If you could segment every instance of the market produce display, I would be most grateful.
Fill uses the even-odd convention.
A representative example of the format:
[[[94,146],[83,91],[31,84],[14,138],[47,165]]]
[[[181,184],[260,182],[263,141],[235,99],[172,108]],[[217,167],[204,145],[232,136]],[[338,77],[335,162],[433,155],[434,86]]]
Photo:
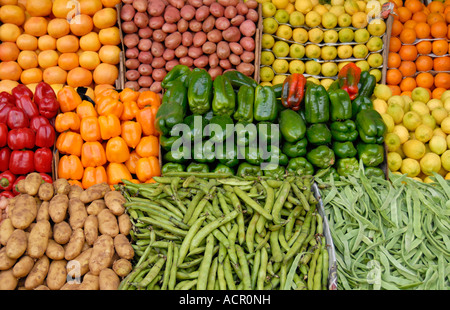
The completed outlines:
[[[295,73],[305,74],[309,79],[320,83],[327,88],[337,76],[339,71],[349,62],[353,62],[363,71],[369,71],[377,78],[377,82],[381,82],[382,76],[383,56],[388,44],[385,35],[387,27],[382,8],[384,1],[372,0],[368,1],[342,0],[323,1],[315,0],[307,0],[285,1],[273,0],[262,2],[263,32],[261,39],[261,59],[260,80],[263,85],[272,85],[280,83],[290,74]]]
[[[122,277],[127,276],[132,269],[131,259],[135,255],[128,238],[131,227],[129,217],[123,206],[125,199],[119,192],[111,190],[108,184],[101,183],[84,190],[76,185],[70,185],[66,179],[58,179],[52,183],[42,183],[42,177],[37,173],[30,173],[18,185],[20,194],[8,200],[7,211],[9,217],[0,222],[0,241],[2,246],[0,250],[0,289],[5,290],[23,289],[32,290],[113,290],[118,288]]]
[[[255,56],[259,39],[257,29],[259,17],[258,10],[258,3],[254,0],[207,0],[123,0],[121,12],[122,29],[124,33],[123,41],[125,52],[126,81],[124,86],[136,90],[143,89],[159,93],[163,90],[161,83],[168,72],[175,66],[179,64],[185,65],[191,68],[205,68],[213,78],[230,69],[236,69],[248,76],[252,77],[255,72]]]

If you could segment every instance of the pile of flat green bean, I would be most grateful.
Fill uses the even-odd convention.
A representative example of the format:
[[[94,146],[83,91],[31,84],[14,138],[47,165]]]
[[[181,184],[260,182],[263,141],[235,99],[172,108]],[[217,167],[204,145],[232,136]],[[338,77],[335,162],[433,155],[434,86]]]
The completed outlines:
[[[311,190],[312,176],[288,177],[283,181],[259,177],[242,178],[225,174],[209,173],[172,173],[153,178],[157,183],[135,184],[126,181],[119,188],[127,199],[125,206],[132,222],[131,242],[135,252],[133,271],[121,282],[119,290],[186,290],[190,289],[205,290],[328,290],[329,251],[323,232],[323,219],[316,210],[317,200]]]
[[[338,289],[384,290],[439,290],[450,289],[450,183],[439,175],[434,176],[436,182],[428,184],[416,181],[403,175],[390,174],[389,181],[381,178],[367,178],[361,170],[358,175],[350,176],[346,178],[341,177],[339,181],[328,180],[324,181],[317,180],[322,195],[325,213],[335,247],[337,270]]]

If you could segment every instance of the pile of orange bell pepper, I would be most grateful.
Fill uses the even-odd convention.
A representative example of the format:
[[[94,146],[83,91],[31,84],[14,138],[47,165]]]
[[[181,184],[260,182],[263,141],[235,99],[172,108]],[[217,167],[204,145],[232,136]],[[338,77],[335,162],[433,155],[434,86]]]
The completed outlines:
[[[75,89],[69,86],[64,86],[57,94],[61,111],[55,119],[55,128],[59,135],[56,142],[56,147],[60,154],[58,166],[58,177],[67,179],[73,184],[77,184],[84,188],[103,182],[113,185],[120,183],[124,179],[137,183],[153,182],[153,177],[161,175],[159,157],[160,153],[158,134],[154,127],[156,113],[161,103],[160,95],[151,91],[138,92],[128,88],[119,92],[112,88],[106,88],[96,93],[93,102],[82,99]]]

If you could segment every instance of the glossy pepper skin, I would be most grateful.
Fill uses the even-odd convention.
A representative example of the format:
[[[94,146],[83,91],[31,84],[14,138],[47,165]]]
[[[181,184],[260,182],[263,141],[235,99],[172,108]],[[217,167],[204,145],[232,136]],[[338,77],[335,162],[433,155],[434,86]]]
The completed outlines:
[[[78,156],[70,155],[65,155],[60,158],[58,165],[58,177],[61,178],[73,180],[81,180],[83,176],[84,170],[84,168],[79,157]]]
[[[42,147],[35,150],[34,155],[34,166],[37,172],[44,173],[51,173],[52,171],[52,163],[53,155],[52,150],[48,147]]]
[[[81,152],[81,163],[83,167],[93,167],[102,166],[107,163],[106,151],[101,143],[97,141],[92,142],[85,142],[82,147]]]
[[[23,175],[21,175],[17,177],[13,185],[12,192],[14,196],[16,196],[20,194],[20,191],[19,193],[17,185],[21,180],[25,179],[25,176]]]
[[[300,110],[304,95],[305,94],[306,78],[303,74],[297,73],[293,73],[284,80],[281,95],[281,101],[283,106],[289,109],[296,111]]]
[[[365,71],[361,72],[359,81],[358,86],[358,94],[357,98],[361,96],[370,98],[372,95],[376,85],[376,77],[373,75],[368,72],[370,71]]]
[[[75,112],[71,111],[69,112],[61,113],[56,116],[55,123],[55,127],[56,131],[61,132],[67,131],[70,130],[75,132],[79,132],[80,128],[80,123],[81,121],[79,117]]]
[[[333,121],[341,121],[353,118],[352,117],[352,103],[350,97],[346,91],[341,89],[337,89],[339,90],[329,91],[328,93],[330,100],[330,119],[333,123]]]
[[[316,124],[312,124],[307,128],[306,133],[306,135],[308,142],[314,145],[320,145],[329,144],[331,141],[332,137],[331,132],[327,124],[325,123],[314,123]]]
[[[69,154],[77,156],[81,156],[81,151],[83,143],[83,141],[82,137],[79,133],[68,131],[60,134],[57,139],[55,145],[58,150],[61,154]]]
[[[326,168],[335,164],[335,155],[332,149],[329,147],[325,145],[321,145],[309,151],[306,156],[307,160],[314,166],[318,168]]]
[[[269,151],[265,153],[262,157],[263,161],[269,163],[276,163],[282,166],[286,166],[288,164],[289,160],[288,156],[284,153],[277,146],[271,145],[273,146],[269,146]],[[266,160],[265,156],[266,157],[268,158]]]
[[[16,129],[13,129],[9,131],[8,136],[8,145],[11,150],[32,149],[35,147],[35,138],[36,136],[33,130],[29,128],[20,128]]]
[[[175,136],[160,136],[159,138],[160,144],[163,150],[168,151],[170,151],[172,147],[172,145],[181,137]]]
[[[370,167],[374,167],[380,165],[384,160],[384,149],[383,145],[380,144],[366,143],[361,142],[357,144],[356,149],[357,147],[358,156],[362,161],[365,166]]]
[[[269,177],[273,179],[277,179],[281,180],[285,177],[286,173],[286,168],[282,166],[276,165],[278,166],[269,167],[271,168],[267,167],[263,170],[264,176]]]
[[[244,85],[239,88],[237,95],[237,107],[236,111],[233,116],[234,120],[238,122],[249,122],[249,123],[253,122],[253,109],[255,94],[255,89],[250,86]]]
[[[7,145],[8,128],[6,124],[2,123],[0,123],[0,147],[3,147]]]
[[[35,171],[34,162],[34,152],[29,150],[13,150],[11,153],[9,165],[9,169],[13,174],[18,175],[24,175]]]
[[[206,129],[210,136],[210,140],[216,142],[221,142],[229,138],[234,132],[232,125],[233,125],[233,119],[228,115],[214,115],[209,122],[209,129],[210,130]]]
[[[81,180],[82,187],[85,189],[92,186],[93,185],[103,183],[108,183],[108,181],[106,171],[104,167],[102,166],[98,166],[100,167],[87,167],[84,169],[83,176]]]
[[[213,89],[212,110],[215,115],[226,115],[230,116],[234,113],[236,106],[236,95],[232,85],[228,78],[222,75],[219,75],[214,79],[213,84]]]
[[[7,118],[6,123],[10,129],[16,129],[20,128],[29,127],[29,119],[25,113],[24,111],[17,107],[11,107],[7,115]]]
[[[254,114],[254,120],[258,122],[266,121],[271,122],[275,121],[278,115],[277,103],[277,99],[274,91],[272,87],[259,85],[255,89]]]
[[[15,105],[15,104],[6,103],[2,104],[4,103],[0,104],[0,123],[2,123],[6,124],[8,119],[8,115],[11,109],[13,108],[17,108]]]
[[[361,110],[373,109],[373,104],[372,100],[368,97],[362,96],[360,96],[358,97],[352,101],[352,115],[353,119]]]
[[[79,117],[81,121],[84,118],[93,116],[97,118],[98,114],[92,102],[85,100],[83,100],[81,104],[76,108],[76,113]],[[134,119],[134,114],[133,117]]]
[[[162,175],[163,175],[168,172],[181,172],[185,171],[186,167],[184,165],[177,163],[173,163],[169,162],[167,163],[166,163],[162,166],[161,171]]]
[[[81,97],[73,87],[69,86],[65,86],[60,90],[58,91],[57,95],[57,99],[60,105],[60,109],[62,113],[63,113],[76,110],[77,107],[82,101]]]
[[[40,126],[48,125],[51,125],[50,121],[46,118],[44,116],[38,115],[40,116],[33,117],[30,121],[30,126],[29,126],[34,132],[38,132],[37,131]]]
[[[205,136],[206,132],[205,131],[206,127],[209,123],[209,121],[204,117],[200,115],[192,114],[187,116],[183,119],[183,123],[187,125],[190,129],[187,131],[183,131],[182,136],[182,138],[186,140],[188,143],[192,141],[196,138],[200,138],[201,139]],[[178,136],[174,136],[174,137],[179,138]]]
[[[189,172],[209,172],[210,170],[208,164],[204,163],[200,163],[192,162],[186,167],[186,171]]]
[[[177,124],[182,123],[187,111],[187,90],[185,86],[179,81],[173,83],[173,86],[167,90],[164,94],[163,98],[162,103],[157,112],[156,115],[155,127],[158,133],[162,135],[168,135],[173,127]]]
[[[219,162],[220,163],[229,167],[236,167],[239,163],[239,153],[238,149],[236,145],[232,148],[227,148],[225,143],[225,145],[222,145],[222,148],[215,148],[215,155]]]
[[[124,139],[128,146],[134,149],[139,143],[141,139],[142,133],[142,128],[140,124],[138,122],[134,121],[123,121],[121,127],[121,137]]]
[[[137,96],[136,102],[139,108],[141,109],[145,107],[152,106],[154,106],[159,107],[161,103],[160,96],[156,93],[152,91],[148,90],[144,91],[142,91],[138,97]],[[123,102],[122,98],[126,99],[125,95],[124,97],[119,95],[119,99]]]
[[[137,163],[136,170],[136,175],[141,182],[146,182],[152,179],[152,178],[156,176],[160,176],[161,174],[160,166],[158,158],[154,156],[149,156],[151,157],[147,157],[139,159]]]
[[[282,152],[288,156],[290,158],[296,157],[300,157],[306,155],[307,151],[308,141],[306,137],[294,143],[286,142],[282,143]]]
[[[211,163],[215,161],[216,159],[215,144],[212,143],[208,141],[201,141],[203,142],[193,144],[191,148],[191,158],[195,159],[197,162],[204,163]]]
[[[314,167],[305,157],[301,156],[299,157],[291,158],[286,168],[288,173],[289,173],[302,176],[303,175],[312,175],[314,172]]]
[[[336,161],[336,169],[337,173],[341,176],[348,176],[355,173],[359,170],[359,162],[357,158],[355,157],[352,157],[348,158],[341,158]]]
[[[286,109],[281,111],[279,115],[279,127],[281,134],[285,141],[292,143],[302,139],[305,135],[307,130],[306,125],[301,117],[298,113],[291,109]]]
[[[340,142],[337,141],[333,142],[332,148],[337,158],[345,158],[354,157],[357,155],[357,151],[355,147],[354,146],[353,142],[348,141],[344,142]]]
[[[101,141],[102,139],[100,125],[97,116],[88,116],[81,119],[80,126],[79,135],[80,133],[82,140],[88,142]]]
[[[161,83],[162,88],[167,89],[174,85],[174,81],[175,81],[183,83],[188,78],[189,74],[191,71],[189,67],[185,65],[176,65],[169,71],[163,79]]]
[[[384,135],[387,131],[387,127],[382,118],[380,114],[375,110],[371,110],[367,109],[359,112],[356,117],[356,124],[360,139],[366,143],[376,143],[381,144],[384,140]]]
[[[11,94],[17,99],[25,95],[29,96],[32,100],[34,95],[30,88],[23,84],[20,84],[16,86],[11,90]]]
[[[238,166],[237,170],[236,175],[241,177],[250,176],[260,176],[264,173],[263,172],[261,169],[260,165],[253,165],[247,162],[243,162]]]
[[[365,175],[369,178],[376,177],[383,178],[383,180],[386,176],[385,173],[382,168],[376,167],[365,167],[364,171]]]
[[[57,96],[54,90],[48,83],[44,82],[39,82],[36,86],[33,99],[36,104],[40,107],[43,98],[47,97],[56,99],[58,97]],[[56,108],[56,111],[59,107],[59,103]]]
[[[37,147],[46,148],[52,148],[55,143],[56,135],[55,130],[52,125],[48,124],[47,124],[40,126],[37,130],[35,134],[35,144]]]
[[[0,107],[2,107],[6,104],[16,105],[15,104],[15,97],[11,94],[5,91],[1,91],[0,94]]]
[[[5,171],[1,173],[0,174],[0,190],[7,191],[11,191],[14,183],[16,179],[16,176],[12,173],[9,171]]]
[[[9,163],[11,154],[11,150],[7,147],[4,147],[0,149],[0,172],[3,172],[9,169]]]
[[[101,115],[98,117],[98,121],[100,129],[100,133],[102,140],[108,140],[114,137],[121,135],[121,123],[119,117],[113,114],[108,114],[110,115]]]
[[[251,143],[254,143],[258,136],[257,128],[253,123],[247,122],[241,122],[243,121],[235,123],[235,133],[236,131],[235,140],[236,144],[240,147],[243,146],[247,146]]]
[[[341,142],[350,141],[354,141],[357,139],[359,135],[356,126],[355,122],[352,120],[347,120],[343,122],[332,122],[330,125],[330,129],[332,137],[333,140]]]
[[[211,108],[211,101],[213,94],[213,88],[212,90],[213,82],[211,76],[205,69],[201,69],[197,70],[193,70],[189,76],[188,98],[188,102],[190,110],[193,114],[197,114],[201,115],[207,113]]]
[[[361,69],[354,63],[350,62],[341,69],[338,74],[338,77],[340,88],[346,91],[349,95],[351,100],[355,99],[358,95],[358,85],[360,78],[361,73]]]
[[[326,90],[322,85],[318,85],[311,82],[307,82],[304,104],[305,118],[308,124],[328,122],[330,115],[330,111],[329,113],[330,106],[328,94]]]
[[[212,171],[216,173],[225,173],[234,175],[235,173],[235,169],[233,169],[233,168],[220,163],[217,164],[217,165]]]
[[[140,139],[140,140],[138,144],[135,149],[136,153],[141,157],[157,156],[159,155],[159,151],[158,138],[155,136],[145,136]]]
[[[142,131],[144,135],[158,135],[158,133],[155,127],[155,121],[157,113],[159,107],[155,106],[147,106],[142,109],[136,112],[135,118],[136,120],[141,126]]]
[[[238,89],[242,86],[244,85],[249,86],[254,88],[258,85],[255,80],[247,76],[241,72],[236,70],[231,70],[226,72],[222,74],[227,78],[228,78],[234,88]]]
[[[30,96],[26,94],[19,95],[21,96],[16,97],[16,106],[22,110],[27,116],[30,119],[35,116],[41,115],[39,113],[39,112],[38,108]]]
[[[123,163],[128,159],[130,155],[129,148],[126,142],[122,137],[118,136],[110,139],[108,141],[105,149],[107,161],[111,163]]]

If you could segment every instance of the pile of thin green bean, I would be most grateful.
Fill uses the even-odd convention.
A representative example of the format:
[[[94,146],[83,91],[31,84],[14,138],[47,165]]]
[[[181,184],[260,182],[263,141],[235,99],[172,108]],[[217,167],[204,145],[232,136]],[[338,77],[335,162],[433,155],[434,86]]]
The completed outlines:
[[[324,182],[317,180],[322,195],[325,212],[334,244],[337,264],[338,289],[387,290],[407,289],[428,290],[450,289],[450,183],[438,175],[434,176],[436,182],[428,184],[416,181],[403,175],[389,174],[390,181],[379,178],[368,179],[361,170],[359,174],[345,178],[341,177],[339,181],[328,180]]]
[[[153,178],[157,183],[135,184],[127,181],[119,188],[127,199],[125,205],[133,226],[131,235],[135,256],[133,271],[121,282],[119,289],[124,290],[186,290],[190,289],[205,290],[271,290],[275,289],[292,290],[327,290],[328,280],[329,253],[323,231],[323,219],[316,210],[317,200],[311,190],[312,176],[288,177],[283,181],[265,178],[241,178],[229,175],[213,173],[172,173]]]

